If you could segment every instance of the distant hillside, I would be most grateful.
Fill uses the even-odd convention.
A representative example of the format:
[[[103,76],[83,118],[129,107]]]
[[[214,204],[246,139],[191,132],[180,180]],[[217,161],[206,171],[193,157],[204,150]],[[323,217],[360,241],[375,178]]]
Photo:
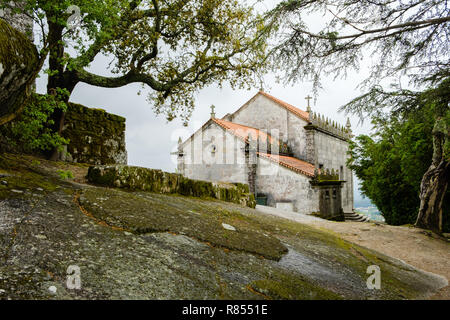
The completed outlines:
[[[366,197],[361,194],[361,190],[359,188],[360,183],[356,176],[355,178],[354,176],[355,181],[354,188],[354,206],[355,208],[364,207],[369,207],[374,206],[370,199]]]

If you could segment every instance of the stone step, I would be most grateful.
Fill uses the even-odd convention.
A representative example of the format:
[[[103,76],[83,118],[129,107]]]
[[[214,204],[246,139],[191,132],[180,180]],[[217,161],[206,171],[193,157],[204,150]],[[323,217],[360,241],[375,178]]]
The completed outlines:
[[[345,221],[358,222],[369,222],[370,220],[369,218],[359,214],[352,212],[354,213],[345,213]]]
[[[347,218],[344,220],[349,221],[367,221],[368,219],[364,217],[359,217],[357,218],[351,218],[349,219]]]

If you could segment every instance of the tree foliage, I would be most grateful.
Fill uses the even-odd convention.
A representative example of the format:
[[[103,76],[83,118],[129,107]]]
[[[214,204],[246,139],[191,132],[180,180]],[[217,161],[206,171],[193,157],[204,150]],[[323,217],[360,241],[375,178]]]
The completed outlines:
[[[24,10],[40,26],[39,47],[42,61],[49,57],[49,80],[48,89],[64,88],[71,92],[79,82],[106,88],[117,88],[133,83],[141,83],[152,89],[149,98],[157,113],[164,114],[169,121],[178,116],[185,120],[189,120],[194,104],[195,93],[200,89],[214,83],[219,86],[228,81],[234,87],[242,87],[252,85],[257,70],[262,70],[261,63],[265,56],[265,48],[264,37],[258,36],[264,27],[251,8],[236,0],[225,1],[215,0],[106,0],[99,1],[83,0],[22,0],[26,2]],[[111,58],[110,70],[113,76],[107,76],[92,73],[89,67],[99,55],[105,55]],[[80,11],[80,24],[75,28],[71,27],[76,20],[78,7]],[[0,0],[0,7],[10,7],[12,3],[8,0]]]
[[[384,114],[380,112],[373,116],[372,124],[375,133],[371,136],[365,135],[358,136],[350,146],[351,158],[349,162],[349,166],[361,181],[361,190],[363,194],[372,200],[382,213],[388,223],[396,225],[415,223],[421,202],[419,197],[421,190],[421,182],[435,156],[434,136],[436,124],[435,115],[440,112],[435,109],[443,109],[445,114],[441,120],[450,125],[450,111],[446,106],[450,98],[450,86],[444,85],[439,87],[420,92],[404,91],[403,94],[379,91],[375,93],[372,92],[358,98],[358,103],[363,104],[368,108],[381,110],[384,103],[392,106],[391,112]],[[450,207],[447,203],[443,206],[443,230],[450,231]],[[448,139],[444,145],[443,155],[445,159],[450,160],[450,144]],[[446,198],[448,202],[450,192],[447,190]]]
[[[415,222],[420,202],[419,198],[420,182],[429,165],[432,155],[432,131],[434,122],[431,110],[426,112],[413,114],[408,117],[402,116],[394,116],[389,119],[381,116],[372,120],[375,132],[373,136],[363,135],[359,136],[350,144],[351,156],[349,166],[360,180],[362,193],[373,201],[385,218],[388,224],[400,225]]]
[[[273,56],[276,61],[288,74],[288,80],[314,80],[316,86],[320,84],[321,77],[328,75],[345,76],[349,70],[359,70],[364,57],[371,57],[373,63],[370,75],[364,84],[370,87],[378,83],[382,78],[407,74],[415,84],[421,84],[425,81],[432,81],[437,84],[450,75],[449,67],[450,63],[448,54],[450,47],[449,35],[450,10],[446,1],[432,0],[409,0],[403,1],[381,0],[287,0],[281,2],[267,17],[271,19],[271,25],[276,28],[278,41]],[[308,16],[320,13],[325,17],[326,23],[317,31],[317,24],[307,23]]]

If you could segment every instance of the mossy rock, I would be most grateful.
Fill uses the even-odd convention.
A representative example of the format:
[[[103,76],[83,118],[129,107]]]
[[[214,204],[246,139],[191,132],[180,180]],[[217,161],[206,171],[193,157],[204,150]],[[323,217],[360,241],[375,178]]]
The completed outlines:
[[[24,169],[24,166],[32,166],[31,161],[20,156],[4,155],[0,155],[0,181],[2,182],[0,185],[0,200],[8,199],[12,198],[23,197],[25,193],[29,193],[38,189],[42,190],[42,192],[52,192],[56,190],[58,182],[58,178],[46,176],[33,171]]]
[[[264,214],[252,209],[227,202],[186,196],[161,194],[141,191],[132,192],[91,186],[59,179],[56,174],[58,170],[70,170],[80,177],[88,168],[20,155],[0,154],[0,180],[8,180],[10,185],[25,192],[0,200],[0,215],[2,222],[0,237],[0,255],[8,258],[0,267],[0,287],[4,289],[2,299],[204,299],[303,299],[417,299],[426,298],[444,286],[445,279],[423,272],[394,259],[344,240],[330,231],[318,229],[292,221]],[[75,262],[81,267],[83,278],[83,290],[66,290],[67,267]],[[381,271],[381,290],[369,290],[366,285],[367,269],[371,265],[378,265]],[[58,287],[57,295],[49,295],[49,275],[54,276],[50,281]],[[155,177],[176,177],[155,171]],[[230,224],[236,231],[226,230],[222,224]],[[36,186],[45,190],[37,193]]]
[[[282,274],[276,278],[266,279],[254,281],[250,286],[253,290],[260,293],[273,300],[341,300],[342,296],[314,284],[310,281],[303,279],[297,275],[295,276],[286,274]]]
[[[140,197],[130,193],[111,189],[91,188],[84,191],[80,198],[80,204],[93,216],[111,226],[124,229],[137,234],[145,234],[159,232],[168,232],[186,235],[216,247],[226,248],[230,250],[243,251],[274,260],[279,260],[287,252],[287,248],[277,239],[259,231],[254,224],[246,220],[241,214],[224,210],[219,207],[214,209],[209,206],[200,206],[193,204],[181,197],[166,195],[148,194]],[[236,225],[236,231],[225,230],[223,223]]]
[[[23,34],[9,25],[6,21],[0,18],[0,119],[7,119],[11,120],[20,113],[24,103],[27,100],[31,93],[34,79],[37,74],[36,66],[38,66],[39,56],[36,48],[30,40]]]

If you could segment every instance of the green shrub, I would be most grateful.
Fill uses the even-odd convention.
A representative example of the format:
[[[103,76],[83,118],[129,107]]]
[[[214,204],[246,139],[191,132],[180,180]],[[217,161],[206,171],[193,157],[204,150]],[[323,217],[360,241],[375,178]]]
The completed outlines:
[[[50,116],[59,109],[65,112],[68,106],[62,101],[66,93],[62,90],[59,90],[57,96],[35,94],[30,98],[29,102],[25,107],[23,112],[18,119],[7,125],[7,127],[2,129],[2,133],[6,138],[10,148],[18,150],[28,153],[33,153],[52,150],[56,148],[61,151],[70,141],[62,137],[56,132],[52,131],[51,127],[54,123]]]
[[[66,170],[58,170],[57,172],[59,176],[62,180],[73,179],[74,177],[73,173],[69,170],[65,171]]]

